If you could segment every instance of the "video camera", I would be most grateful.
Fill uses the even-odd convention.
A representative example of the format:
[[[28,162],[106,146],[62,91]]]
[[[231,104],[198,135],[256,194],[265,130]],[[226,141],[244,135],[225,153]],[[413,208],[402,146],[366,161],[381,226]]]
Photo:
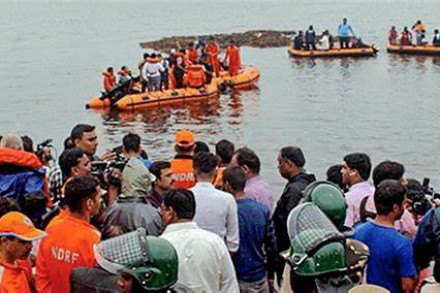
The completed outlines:
[[[52,154],[52,149],[54,148],[52,144],[53,140],[52,139],[48,139],[40,143],[36,146],[36,154],[41,162],[49,162],[49,161],[54,159],[53,155]]]
[[[424,178],[422,185],[418,180],[412,179],[408,179],[408,197],[412,202],[412,207],[414,212],[418,215],[425,215],[427,211],[429,211],[432,207],[431,200],[436,199],[440,199],[440,194],[435,192],[433,188],[429,186],[430,178]]]
[[[433,188],[429,186],[430,180],[429,178],[424,178],[423,181],[422,187],[425,193],[426,194],[432,196],[433,199],[440,199],[440,193],[435,192]]]
[[[97,161],[91,162],[92,171],[91,174],[99,180],[101,187],[105,188],[109,184],[120,186],[121,182],[120,178],[116,178],[112,175],[114,169],[118,169],[122,172],[124,168],[127,163],[127,160],[119,157],[114,161],[107,162],[101,161]]]

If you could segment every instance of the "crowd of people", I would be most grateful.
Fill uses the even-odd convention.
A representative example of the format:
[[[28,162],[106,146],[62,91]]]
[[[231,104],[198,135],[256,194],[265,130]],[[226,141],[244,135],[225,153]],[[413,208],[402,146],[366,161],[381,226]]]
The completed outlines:
[[[294,49],[299,50],[329,50],[334,48],[335,39],[328,30],[322,32],[321,36],[317,36],[315,30],[311,24],[304,34],[303,30],[299,30],[297,35],[294,39],[293,44]],[[338,27],[339,49],[356,48],[366,48],[370,46],[364,44],[361,38],[357,38],[353,31],[352,26],[348,23],[346,18],[344,18],[342,23]]]
[[[230,76],[237,76],[241,65],[239,49],[234,40],[230,40],[222,60],[220,60],[220,47],[214,37],[210,37],[207,43],[200,39],[196,42],[190,42],[186,48],[178,49],[172,49],[167,59],[160,53],[144,53],[142,61],[138,63],[139,75],[139,81],[142,88],[136,88],[137,84],[135,83],[130,84],[131,90],[139,92],[144,92],[148,89],[149,93],[168,89],[180,89],[185,87],[202,88],[205,84],[209,84],[213,77],[220,77],[220,71],[223,69],[227,70]],[[117,82],[113,67],[109,67],[103,74],[103,87],[105,92],[110,92],[118,85],[122,86],[128,82],[133,80],[132,74],[127,66],[123,66],[118,72],[119,78]]]
[[[425,41],[427,29],[425,23],[424,25],[420,19],[412,27],[411,32],[406,25],[400,34],[400,38],[395,26],[392,26],[389,32],[389,43],[393,45],[399,45],[412,46],[410,45],[423,46],[429,43]],[[434,36],[431,44],[435,47],[440,47],[440,34],[438,29],[434,29]]]
[[[237,148],[234,143],[224,139],[217,142],[213,153],[205,142],[197,141],[192,131],[180,130],[175,134],[174,157],[170,160],[151,161],[141,145],[141,137],[133,132],[124,135],[121,146],[97,157],[98,136],[93,125],[78,124],[74,127],[64,144],[64,150],[56,160],[41,144],[34,150],[32,138],[5,134],[0,141],[0,292],[277,292],[346,292],[354,287],[379,286],[393,292],[439,292],[440,266],[438,262],[440,215],[437,196],[427,185],[404,177],[405,167],[398,162],[384,161],[373,167],[369,155],[362,153],[347,154],[327,170],[327,181],[317,181],[314,175],[305,171],[306,157],[299,146],[284,146],[277,155],[279,173],[287,182],[277,201],[269,184],[260,174],[262,166],[258,155],[248,147]]]

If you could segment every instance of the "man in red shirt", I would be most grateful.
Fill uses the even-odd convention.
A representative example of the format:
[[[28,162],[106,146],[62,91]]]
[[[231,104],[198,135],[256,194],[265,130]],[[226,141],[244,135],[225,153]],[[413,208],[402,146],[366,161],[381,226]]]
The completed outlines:
[[[45,232],[35,228],[31,220],[24,215],[18,212],[9,212],[0,218],[0,292],[5,293],[16,293],[14,292],[26,293],[31,292],[31,287],[30,283],[32,274],[30,262],[28,258],[32,249],[32,241],[40,239],[46,236]]]
[[[90,224],[90,219],[98,213],[101,197],[101,193],[98,181],[93,177],[89,175],[75,177],[68,181],[65,187],[65,202],[69,208],[69,212],[63,219],[47,228],[48,236],[41,242],[37,259],[37,267],[36,282],[37,292],[51,293],[64,292],[70,292],[69,276],[73,268],[80,267],[93,267],[95,263],[93,249],[93,245],[99,242],[100,238],[100,232]]]

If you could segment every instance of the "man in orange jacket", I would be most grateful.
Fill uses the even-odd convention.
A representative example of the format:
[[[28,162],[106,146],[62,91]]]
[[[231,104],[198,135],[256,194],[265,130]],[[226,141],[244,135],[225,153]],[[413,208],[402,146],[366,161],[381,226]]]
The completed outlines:
[[[176,133],[176,141],[175,150],[177,154],[171,162],[171,167],[173,174],[173,187],[177,188],[181,188],[188,189],[195,185],[195,179],[193,165],[194,136],[193,132],[186,130],[181,130]]]
[[[69,276],[73,268],[80,267],[93,267],[95,264],[93,249],[93,245],[99,242],[100,238],[100,232],[90,224],[90,220],[99,210],[101,194],[98,181],[92,176],[86,175],[72,178],[66,185],[65,190],[65,202],[69,208],[69,212],[62,220],[46,229],[48,236],[41,242],[37,259],[37,267],[36,282],[37,292],[51,293],[64,292],[70,292]]]
[[[112,67],[110,67],[106,69],[108,70],[102,73],[102,74],[104,77],[103,82],[103,86],[105,91],[109,91],[116,86],[116,78],[114,74],[114,71]]]
[[[227,48],[226,53],[224,60],[224,62],[228,61],[228,65],[229,67],[228,71],[230,76],[233,76],[237,75],[241,64],[239,48],[236,46],[234,40],[231,40],[230,43]]]
[[[201,65],[193,64],[195,65],[191,65],[187,66],[186,85],[193,88],[200,88],[204,86],[206,82],[206,77],[203,66]]]
[[[199,56],[198,57],[198,52],[195,46],[194,42],[190,42],[188,46],[187,55],[187,59],[191,64],[195,64],[196,63]]]
[[[218,56],[219,54],[220,49],[213,36],[211,36],[209,40],[209,42],[205,49],[205,52],[208,56],[208,62],[213,66],[216,77],[220,77],[220,65]]]
[[[4,293],[31,293],[31,283],[32,273],[29,258],[32,248],[32,241],[38,240],[46,236],[46,232],[36,229],[30,219],[18,212],[9,212],[0,218],[0,292]]]

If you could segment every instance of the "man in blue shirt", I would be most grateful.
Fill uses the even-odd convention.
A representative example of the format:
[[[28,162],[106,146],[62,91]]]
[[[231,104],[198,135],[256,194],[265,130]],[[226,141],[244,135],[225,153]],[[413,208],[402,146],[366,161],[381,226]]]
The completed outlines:
[[[413,250],[410,241],[394,229],[394,222],[402,217],[404,209],[404,203],[407,191],[405,187],[395,180],[385,180],[378,185],[374,194],[375,205],[377,211],[377,215],[374,221],[368,222],[357,227],[354,238],[366,244],[370,250],[370,258],[367,264],[367,283],[381,286],[391,291],[391,293],[408,292],[412,292],[415,284],[416,269],[413,263]]]
[[[246,197],[244,193],[246,182],[245,173],[242,167],[238,166],[231,166],[224,170],[223,175],[223,181],[224,189],[235,197],[237,203],[240,243],[239,250],[233,256],[233,260],[237,276],[239,282],[240,292],[274,292],[274,277],[277,260],[277,247],[273,223],[269,209],[264,205]]]
[[[315,40],[316,34],[312,25],[310,25],[308,30],[307,30],[305,35],[306,41],[306,46],[307,50],[316,50]]]
[[[343,20],[343,23],[339,25],[338,30],[339,35],[340,39],[340,47],[341,49],[345,48],[349,48],[349,42],[350,32],[353,37],[355,36],[355,35],[352,28],[348,23],[347,25],[347,20],[345,17]]]
[[[299,31],[297,36],[294,39],[293,45],[295,50],[302,50],[304,47],[304,40],[303,42],[304,35],[302,31]]]

